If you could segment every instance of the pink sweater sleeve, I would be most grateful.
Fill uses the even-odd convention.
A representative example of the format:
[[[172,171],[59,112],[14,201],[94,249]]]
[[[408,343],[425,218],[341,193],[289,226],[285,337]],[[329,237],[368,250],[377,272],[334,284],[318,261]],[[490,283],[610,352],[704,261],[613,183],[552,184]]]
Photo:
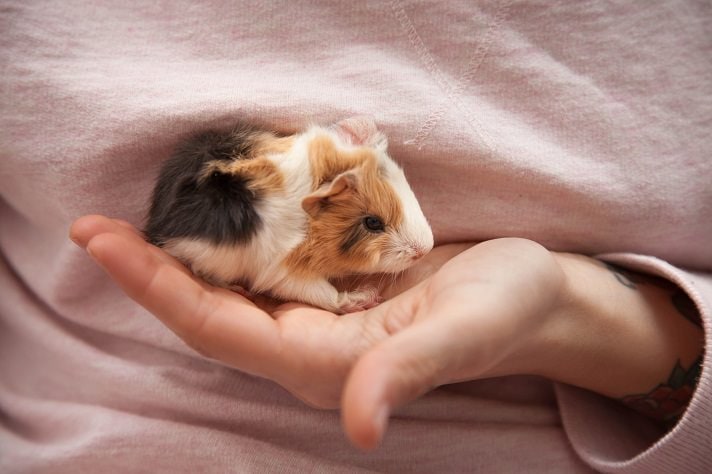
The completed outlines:
[[[617,402],[577,388],[561,384],[556,387],[564,426],[576,452],[588,463],[597,470],[614,473],[699,473],[712,471],[712,358],[712,275],[679,269],[657,258],[632,254],[620,253],[600,255],[601,259],[639,272],[662,277],[676,284],[690,296],[701,315],[705,336],[705,344],[701,376],[692,399],[679,422],[662,437],[654,426]]]

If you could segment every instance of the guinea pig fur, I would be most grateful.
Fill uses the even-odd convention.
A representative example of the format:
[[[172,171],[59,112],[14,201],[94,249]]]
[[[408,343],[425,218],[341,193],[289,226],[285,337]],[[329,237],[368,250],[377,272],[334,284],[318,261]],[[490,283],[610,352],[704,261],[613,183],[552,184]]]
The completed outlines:
[[[212,284],[229,288],[241,287],[255,293],[265,293],[282,300],[303,302],[338,313],[357,311],[378,304],[376,289],[366,288],[339,292],[328,279],[354,274],[393,273],[404,270],[433,248],[433,234],[401,168],[386,154],[387,140],[370,119],[357,116],[328,127],[312,126],[302,133],[285,136],[243,125],[227,133],[205,132],[187,141],[164,163],[154,190],[145,233],[148,240],[185,263],[196,274]]]

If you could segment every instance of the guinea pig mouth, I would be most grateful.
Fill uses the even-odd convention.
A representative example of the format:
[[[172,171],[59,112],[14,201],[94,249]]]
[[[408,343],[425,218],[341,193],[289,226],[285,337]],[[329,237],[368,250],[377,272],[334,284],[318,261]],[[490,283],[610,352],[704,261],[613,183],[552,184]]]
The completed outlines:
[[[413,265],[421,258],[427,254],[431,250],[422,247],[412,246],[409,245],[396,248],[386,252],[382,256],[379,270],[385,272],[397,272],[402,271]]]

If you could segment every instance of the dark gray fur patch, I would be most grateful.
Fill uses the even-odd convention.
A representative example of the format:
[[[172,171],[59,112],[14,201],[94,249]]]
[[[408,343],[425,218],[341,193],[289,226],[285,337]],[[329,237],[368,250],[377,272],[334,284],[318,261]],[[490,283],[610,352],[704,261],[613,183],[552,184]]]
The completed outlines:
[[[347,233],[344,234],[343,239],[341,243],[340,248],[341,253],[346,254],[360,241],[367,238],[369,233],[364,229],[360,222],[352,226]]]
[[[159,246],[173,238],[197,238],[206,239],[215,244],[232,244],[246,242],[256,234],[262,224],[254,205],[261,199],[248,186],[248,181],[240,176],[216,172],[202,180],[198,180],[206,163],[216,160],[225,161],[250,158],[255,130],[247,126],[240,126],[228,133],[211,131],[200,134],[187,141],[163,164],[154,190],[145,233],[150,242]]]

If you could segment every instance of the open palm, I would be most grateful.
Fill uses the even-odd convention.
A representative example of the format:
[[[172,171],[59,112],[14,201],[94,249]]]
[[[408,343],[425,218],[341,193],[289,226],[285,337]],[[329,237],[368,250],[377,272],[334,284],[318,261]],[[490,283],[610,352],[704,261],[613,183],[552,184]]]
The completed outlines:
[[[255,303],[234,292],[206,284],[168,254],[144,241],[130,224],[100,216],[87,216],[75,221],[71,231],[72,239],[87,250],[128,295],[151,312],[197,352],[246,372],[273,380],[310,405],[325,408],[343,407],[346,429],[354,443],[371,448],[381,436],[389,409],[442,383],[517,370],[503,361],[517,349],[518,334],[530,333],[539,320],[531,315],[548,313],[543,310],[554,303],[559,276],[559,269],[546,251],[532,242],[515,239],[494,240],[465,251],[470,245],[441,246],[398,279],[381,282],[381,293],[390,299],[371,310],[339,316],[323,310],[296,303],[279,304],[259,297]],[[512,291],[524,297],[513,299]]]

